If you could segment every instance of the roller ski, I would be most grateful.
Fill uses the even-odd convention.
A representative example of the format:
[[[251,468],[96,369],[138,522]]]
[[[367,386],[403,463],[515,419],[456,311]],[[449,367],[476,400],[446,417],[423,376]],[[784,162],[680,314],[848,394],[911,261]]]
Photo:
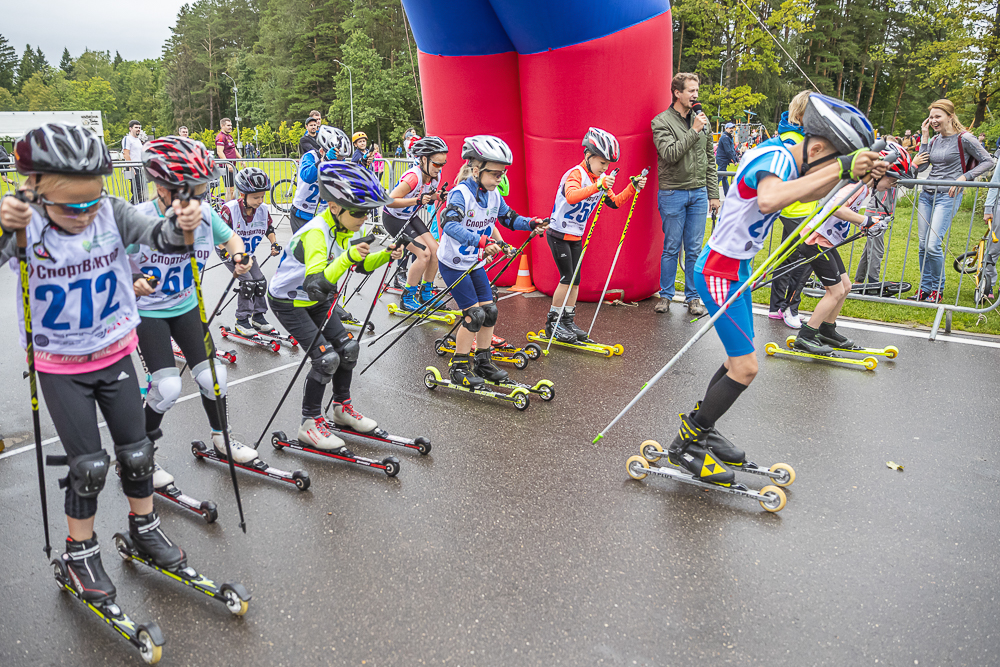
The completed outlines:
[[[231,329],[224,325],[220,325],[220,331],[223,338],[229,337],[269,349],[273,352],[278,352],[281,346],[280,341],[266,338],[250,326],[248,321],[244,320],[237,322],[235,328]]]
[[[253,448],[231,440],[231,449],[233,453],[233,463],[236,468],[255,473],[264,476],[293,484],[302,492],[310,487],[310,479],[306,471],[298,470],[290,472],[271,467],[257,456]],[[191,446],[192,453],[198,460],[208,460],[228,466],[229,460],[224,451],[224,446],[221,433],[217,434],[213,433],[213,446],[208,446],[202,441],[192,441]],[[244,450],[249,450],[244,456]]]
[[[475,375],[484,380],[486,384],[508,388],[519,388],[531,393],[535,393],[546,402],[550,401],[556,396],[552,381],[546,380],[541,380],[534,385],[525,384],[512,380],[507,372],[499,369],[493,364],[491,359],[492,347],[490,351],[478,350],[475,355],[473,368]]]
[[[792,467],[783,463],[778,463],[766,468],[746,459],[745,454],[730,442],[714,428],[706,429],[706,443],[707,449],[732,471],[763,476],[769,478],[773,484],[782,487],[790,486],[795,480],[795,473]],[[641,444],[641,456],[651,464],[659,462],[664,454],[662,446],[658,442],[651,440],[647,440]]]
[[[287,449],[320,455],[340,461],[383,471],[390,477],[396,476],[400,468],[399,460],[391,456],[379,461],[354,455],[340,438],[332,433],[336,430],[340,432],[341,428],[332,428],[333,424],[322,417],[306,418],[300,426],[296,439],[289,439],[283,431],[277,431],[272,434],[271,443],[276,450]],[[367,437],[378,429],[373,420],[358,415],[359,419],[352,420],[359,430],[349,429],[351,433]],[[349,411],[357,413],[350,407],[348,402]]]
[[[216,349],[215,352],[216,358],[231,363],[236,363],[236,350],[222,350]],[[172,350],[175,360],[186,363],[186,359],[183,353],[177,344],[171,339]]]
[[[187,565],[186,558],[183,551],[171,543],[159,529],[159,518],[154,513],[145,517],[129,514],[129,534],[117,533],[114,536],[115,547],[122,560],[138,562],[223,603],[234,616],[241,616],[246,613],[251,597],[244,587],[237,583],[225,583],[219,586]],[[175,552],[179,552],[180,557],[179,561]]]
[[[427,367],[423,382],[427,388],[432,390],[438,387],[444,387],[502,401],[511,403],[520,411],[526,410],[530,404],[530,399],[528,391],[521,387],[516,387],[509,395],[486,388],[486,381],[472,372],[469,355],[455,355],[452,360],[448,380],[444,380],[439,370],[432,366]]]
[[[376,425],[373,429],[364,432],[355,428],[368,425],[346,423],[348,421],[338,417],[339,413],[336,406],[334,409],[334,421],[324,419],[324,426],[331,433],[340,433],[416,450],[422,455],[428,454],[431,450],[431,443],[429,439],[422,437],[411,439],[393,435]],[[331,407],[340,405],[331,401],[326,410],[328,414]],[[338,418],[345,423],[338,423]]]
[[[543,352],[537,344],[530,343],[522,348],[518,348],[511,345],[504,339],[495,336],[491,350],[491,359],[495,362],[510,363],[519,369],[524,369],[530,360],[538,359]],[[456,345],[454,337],[450,334],[435,341],[435,352],[440,356],[455,353]]]
[[[842,347],[830,344],[830,347],[836,352],[849,352],[868,355],[884,356],[888,359],[894,359],[898,356],[899,352],[898,348],[894,346],[889,346],[882,348],[867,348],[853,344],[848,347]],[[796,336],[790,336],[786,338],[786,346],[790,349],[794,349]]]
[[[851,358],[837,355],[832,347],[817,340],[799,335],[793,338],[791,349],[783,349],[776,343],[770,342],[765,345],[765,353],[769,356],[783,356],[813,359],[847,365],[860,366],[867,370],[875,370],[878,363],[876,357],[868,356],[862,359]]]
[[[446,310],[439,310],[433,313],[415,312],[419,304],[412,310],[405,309],[402,304],[391,303],[387,304],[388,314],[402,317],[411,316],[418,319],[435,321],[444,323],[452,326],[462,314],[460,311]]]
[[[351,313],[339,305],[336,305],[335,310],[343,325],[361,328],[363,324],[362,322],[357,320]],[[369,322],[367,328],[369,334],[375,334],[375,327],[373,322]]]
[[[546,335],[546,331],[542,330],[537,332],[527,332],[527,341],[535,343],[548,345],[549,344],[566,347],[583,351],[599,354],[609,358],[614,356],[623,354],[624,350],[622,344],[608,345],[602,344],[590,341],[586,342],[582,342],[578,340],[574,342],[568,340],[564,341]]]

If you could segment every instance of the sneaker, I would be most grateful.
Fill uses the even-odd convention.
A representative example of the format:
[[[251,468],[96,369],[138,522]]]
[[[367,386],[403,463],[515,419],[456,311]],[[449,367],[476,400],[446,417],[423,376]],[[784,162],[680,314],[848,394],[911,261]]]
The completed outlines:
[[[346,448],[343,440],[331,433],[326,424],[326,420],[322,416],[313,418],[304,418],[297,433],[297,439],[301,445],[327,451],[338,451]]]
[[[504,348],[508,346],[507,340],[494,334],[493,333],[491,341],[491,346],[495,348]]]
[[[927,301],[931,294],[931,292],[927,292],[919,288],[916,293],[908,297],[907,296],[907,300],[920,301]]]
[[[792,313],[790,309],[781,311],[781,318],[788,327],[796,330],[801,328],[802,324],[799,315]]]
[[[174,477],[160,466],[158,462],[154,462],[154,471],[152,479],[152,482],[154,489],[162,489],[174,482]]]
[[[241,463],[248,463],[257,459],[257,450],[244,444],[233,438],[231,431],[229,437],[230,449],[232,453],[234,462]],[[222,432],[213,430],[212,435],[213,444],[218,455],[224,459],[226,458],[226,454],[225,439]]]
[[[361,415],[353,406],[350,399],[343,402],[334,402],[333,407],[333,423],[337,425],[346,427],[361,433],[369,433],[373,431],[377,428],[377,423],[372,419]]]
[[[235,321],[235,332],[241,336],[248,337],[252,337],[256,336],[257,332],[250,323],[248,319],[240,319]]]
[[[401,310],[413,312],[418,310],[421,306],[419,299],[419,288],[416,286],[410,286],[408,285],[404,287],[400,300],[400,308]]]
[[[707,309],[699,298],[694,298],[686,302],[686,304],[690,315],[699,317],[708,313]]]
[[[659,296],[656,304],[654,307],[654,312],[662,314],[663,313],[668,313],[672,299],[671,297],[665,297]]]
[[[936,290],[930,292],[928,296],[925,300],[934,303],[940,303],[943,298],[943,293]]]
[[[251,320],[252,327],[263,333],[270,333],[274,331],[274,326],[269,324],[264,317],[262,313],[258,313],[253,316]]]
[[[767,316],[771,319],[779,320],[783,319],[784,315],[784,310],[780,310],[776,311],[770,311]]]

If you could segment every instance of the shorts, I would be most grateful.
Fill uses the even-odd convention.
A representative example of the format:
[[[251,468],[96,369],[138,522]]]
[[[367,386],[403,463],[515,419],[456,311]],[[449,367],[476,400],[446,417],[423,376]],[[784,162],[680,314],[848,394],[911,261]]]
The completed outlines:
[[[460,310],[465,310],[472,307],[477,303],[485,303],[494,301],[490,280],[484,267],[478,267],[451,289],[451,293]],[[439,264],[439,270],[443,279],[448,285],[452,285],[465,272]]]
[[[395,237],[405,228],[409,236],[414,239],[424,234],[429,234],[430,232],[424,222],[418,216],[419,210],[413,214],[409,220],[405,221],[389,214],[383,210],[382,215],[382,225],[391,236]]]
[[[808,263],[816,274],[822,284],[827,287],[834,286],[841,283],[842,277],[847,271],[837,248],[828,248],[824,254],[823,249],[817,245],[802,244],[799,248],[799,253],[804,257],[809,259]]]
[[[234,187],[234,180],[235,168],[227,164],[221,164],[222,175],[221,179],[227,189]]]
[[[572,278],[582,254],[582,240],[569,240],[556,238],[551,234],[547,234],[546,238],[560,275],[560,284],[569,285],[573,279],[573,285],[580,286],[582,271],[577,274],[575,279]]]
[[[754,335],[752,305],[752,290],[748,289],[729,306],[726,311],[715,323],[715,329],[729,357],[738,357],[753,353],[755,349],[753,342]],[[750,260],[740,261],[739,279],[734,281],[729,279],[702,273],[699,265],[695,270],[695,286],[710,315],[714,316],[730,296],[750,277]],[[706,244],[703,256],[710,250]]]

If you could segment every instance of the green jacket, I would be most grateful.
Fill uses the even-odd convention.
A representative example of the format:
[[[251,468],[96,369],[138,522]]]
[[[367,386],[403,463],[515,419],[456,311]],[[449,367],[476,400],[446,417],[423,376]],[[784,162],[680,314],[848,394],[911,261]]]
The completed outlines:
[[[719,182],[713,147],[713,141],[709,125],[696,134],[691,127],[691,114],[686,118],[681,116],[672,106],[658,115],[651,122],[654,143],[658,154],[658,181],[660,190],[687,190],[706,187],[709,199],[719,199]]]

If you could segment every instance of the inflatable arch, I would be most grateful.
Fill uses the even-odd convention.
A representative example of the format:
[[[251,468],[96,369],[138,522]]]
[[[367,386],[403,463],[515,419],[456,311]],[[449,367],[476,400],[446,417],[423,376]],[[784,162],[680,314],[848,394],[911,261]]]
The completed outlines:
[[[427,133],[445,138],[453,152],[443,178],[452,182],[461,162],[459,150],[465,135],[494,134],[509,143],[516,162],[509,171],[511,190],[507,202],[520,213],[543,217],[551,213],[559,180],[564,172],[582,159],[581,139],[589,126],[597,126],[615,134],[621,145],[620,175],[637,175],[644,167],[651,167],[648,187],[640,196],[610,288],[624,290],[625,299],[638,300],[657,292],[663,235],[656,205],[656,157],[649,121],[671,103],[669,85],[672,69],[670,0],[403,0],[417,42]],[[584,260],[580,300],[596,301],[606,279],[629,209],[604,209]],[[544,238],[531,242],[530,255],[535,286],[551,295],[559,276]],[[520,246],[525,234],[502,230],[507,241]],[[499,282],[509,286],[516,277],[516,261]]]

